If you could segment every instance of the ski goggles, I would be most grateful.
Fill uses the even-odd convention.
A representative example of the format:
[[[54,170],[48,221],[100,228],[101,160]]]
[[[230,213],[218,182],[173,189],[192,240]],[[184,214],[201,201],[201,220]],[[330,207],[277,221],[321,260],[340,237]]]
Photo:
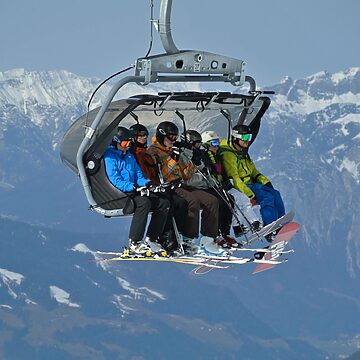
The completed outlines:
[[[194,148],[199,148],[201,145],[202,144],[201,141],[194,141],[190,143],[192,144],[192,146],[196,147]]]
[[[146,137],[149,135],[145,132],[141,132],[136,135],[138,137]]]
[[[130,147],[130,146],[132,142],[132,140],[121,140],[116,136],[114,136],[113,140],[118,143],[121,147],[126,148],[126,147]]]
[[[217,147],[220,145],[220,139],[213,139],[208,142],[210,145],[210,146]]]
[[[176,134],[166,134],[166,137],[169,141],[174,142],[178,139],[178,135]]]
[[[232,131],[232,136],[236,138],[237,139],[244,141],[251,141],[252,137],[252,134],[240,134],[233,132]]]

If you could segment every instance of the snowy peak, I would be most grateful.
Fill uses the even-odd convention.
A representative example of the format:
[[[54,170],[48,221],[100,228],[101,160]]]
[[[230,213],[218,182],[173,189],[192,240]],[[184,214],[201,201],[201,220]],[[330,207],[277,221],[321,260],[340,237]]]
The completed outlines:
[[[21,284],[25,278],[22,274],[7,270],[7,269],[0,268],[0,289],[2,286],[6,287],[8,293],[13,299],[17,299],[19,295],[16,290]]]
[[[64,107],[75,106],[80,103],[89,98],[90,91],[97,82],[95,79],[89,79],[77,76],[65,70],[57,71],[35,72],[29,72],[24,69],[15,69],[4,72],[0,72],[0,102],[11,104],[24,109],[26,115],[28,107],[36,105],[41,106],[55,106]]]
[[[357,184],[360,183],[360,155],[358,151],[360,136],[360,68],[353,67],[345,71],[332,74],[326,71],[322,71],[300,80],[295,81],[288,77],[284,78],[274,89],[276,93],[272,100],[268,115],[272,122],[280,122],[284,128],[290,126],[296,128],[299,134],[305,135],[300,140],[294,141],[299,148],[304,143],[309,142],[313,144],[315,153],[321,154],[321,161],[330,165],[341,173],[345,172],[351,176]]]
[[[273,102],[270,111],[275,112],[285,112],[303,115],[310,114],[319,111],[324,110],[331,105],[340,103],[345,104],[356,104],[360,103],[360,68],[354,67],[345,71],[332,74],[326,71],[322,71],[302,79],[294,81],[289,77],[284,78],[279,84],[272,87],[276,94],[273,98]]]
[[[21,123],[32,124],[46,132],[55,149],[60,134],[62,134],[72,121],[87,111],[87,102],[100,81],[99,79],[81,77],[64,70],[54,71],[27,71],[23,69],[14,69],[0,73],[0,116],[3,128],[9,123],[16,124]],[[157,84],[153,86],[142,87],[136,84],[130,83],[125,86],[119,91],[114,99],[124,98],[141,93],[156,93],[160,91],[169,91],[169,85],[163,84]],[[103,101],[110,91],[112,84],[106,83],[101,86],[92,101],[90,108],[92,109],[101,105]],[[184,91],[188,90],[199,91],[199,84],[186,84],[177,85],[177,91]]]
[[[331,75],[332,82],[335,84],[340,84],[344,81],[346,81],[350,79],[356,81],[356,77],[358,79],[360,75],[360,68],[358,67],[352,67],[347,70],[342,72],[335,73]]]
[[[360,87],[359,83],[360,77],[360,67],[352,67],[347,70],[331,74],[327,71],[321,71],[311,75],[303,79],[295,80],[288,76],[282,79],[279,84],[277,84],[271,87],[278,95],[286,96],[291,101],[295,101],[299,99],[298,95],[305,93],[316,99],[328,99],[331,95],[335,94],[339,96],[349,93],[356,94],[360,94]]]

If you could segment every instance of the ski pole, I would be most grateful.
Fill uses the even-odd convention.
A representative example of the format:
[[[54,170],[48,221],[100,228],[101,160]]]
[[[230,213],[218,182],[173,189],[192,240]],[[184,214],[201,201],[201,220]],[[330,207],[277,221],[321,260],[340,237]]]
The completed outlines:
[[[189,160],[194,166],[211,188],[213,188],[216,193],[222,198],[227,205],[231,211],[233,215],[239,223],[240,224],[241,223],[231,204],[229,200],[224,198],[224,195],[222,195],[220,191],[217,189],[215,185],[211,184],[204,173],[190,160]],[[249,225],[250,229],[256,234],[259,239],[261,238],[248,219],[245,215],[241,208],[234,201],[234,205]],[[224,194],[225,194],[226,193],[225,189],[222,189]],[[213,177],[213,179],[216,184],[216,181]],[[245,234],[245,239],[247,239],[247,237]],[[218,182],[217,185],[219,186]]]
[[[185,254],[183,247],[183,241],[178,230],[174,216],[172,216],[172,222],[175,234],[176,239],[179,246],[181,250],[182,254]],[[156,164],[158,168],[158,172],[160,183],[163,184],[165,183],[163,174],[161,170],[161,164],[158,160],[160,159],[156,158],[157,161]]]

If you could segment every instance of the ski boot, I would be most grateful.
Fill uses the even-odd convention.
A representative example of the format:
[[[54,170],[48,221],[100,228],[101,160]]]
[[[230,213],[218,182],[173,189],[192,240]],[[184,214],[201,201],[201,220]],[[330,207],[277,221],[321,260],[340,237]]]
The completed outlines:
[[[229,248],[232,246],[230,245],[229,245],[225,238],[227,237],[225,236],[226,237],[218,236],[220,237],[216,238],[216,244],[221,247],[227,249],[225,248]]]
[[[223,239],[224,239],[227,245],[227,248],[240,248],[242,246],[241,243],[237,242],[234,238],[229,235],[225,235]]]
[[[281,227],[276,230],[266,235],[265,234],[265,239],[270,243],[272,243],[276,237],[281,228]]]
[[[179,247],[178,241],[176,238],[174,231],[168,231],[163,234],[161,241],[163,247],[166,251],[168,255],[173,257],[183,255],[183,253]]]
[[[216,239],[207,236],[203,236],[201,239],[200,243],[200,247],[196,255],[217,256],[222,257],[230,255],[227,251],[216,243]]]
[[[150,248],[153,255],[156,255],[160,257],[167,257],[168,255],[166,251],[158,241],[152,240],[148,237],[146,237],[145,241],[146,245]]]
[[[256,232],[260,230],[262,226],[261,222],[256,220],[257,221],[254,221],[251,225],[251,230],[254,232]]]
[[[196,245],[195,244],[196,240],[195,239],[184,236],[183,237],[183,247],[185,255],[189,255],[190,256],[194,255],[198,250],[198,246]]]
[[[153,254],[150,247],[140,241],[136,241],[131,239],[129,239],[128,254],[129,256],[144,257],[149,257],[153,256]],[[125,255],[125,250],[124,253]]]
[[[235,237],[238,238],[243,236],[247,233],[248,233],[250,229],[246,226],[242,224],[241,225],[233,226],[233,229]]]
[[[164,248],[170,257],[176,257],[184,255],[183,251],[181,249],[178,244],[176,240],[169,243],[165,244]]]
[[[263,259],[264,255],[265,257],[266,252],[263,252],[262,251],[254,253],[254,257],[256,260],[260,260]],[[268,249],[269,247],[270,246],[266,246],[265,248],[264,246],[264,249]]]

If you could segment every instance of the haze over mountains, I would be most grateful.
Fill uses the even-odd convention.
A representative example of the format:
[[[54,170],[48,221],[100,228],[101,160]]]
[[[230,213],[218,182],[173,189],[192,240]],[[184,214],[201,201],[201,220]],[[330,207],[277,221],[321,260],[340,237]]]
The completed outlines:
[[[165,340],[178,335],[178,342],[193,344],[193,356],[202,355],[206,358],[237,358],[238,354],[255,354],[253,358],[295,359],[306,358],[336,358],[340,355],[348,355],[359,346],[360,246],[359,204],[360,200],[360,68],[351,68],[334,74],[323,71],[301,80],[286,78],[270,88],[276,92],[269,110],[263,119],[260,133],[250,152],[258,166],[282,192],[288,209],[294,209],[303,229],[294,241],[295,253],[288,264],[255,277],[251,276],[251,268],[239,267],[194,279],[188,274],[189,268],[165,264],[158,266],[130,265],[104,269],[88,261],[94,259],[92,251],[98,248],[114,249],[127,240],[124,234],[119,236],[119,229],[128,225],[128,219],[107,220],[86,210],[87,205],[78,179],[61,164],[58,152],[59,141],[71,122],[86,112],[86,103],[99,80],[79,77],[66,71],[30,72],[20,69],[0,73],[0,208],[1,218],[0,267],[0,322],[4,327],[0,353],[5,358],[30,352],[34,355],[54,354],[55,358],[83,356],[96,358],[112,356],[145,356],[145,350],[137,351],[132,334],[137,333],[137,342],[163,344],[154,334],[167,334]],[[210,121],[200,125],[200,131],[213,128],[222,134],[223,127]],[[98,106],[111,87],[105,85],[96,97],[93,106]],[[140,89],[129,85],[119,97],[135,94]],[[52,326],[52,319],[76,318],[71,322],[64,320]],[[189,120],[188,128],[198,125],[195,118]],[[91,334],[95,329],[101,336],[95,341]]]

